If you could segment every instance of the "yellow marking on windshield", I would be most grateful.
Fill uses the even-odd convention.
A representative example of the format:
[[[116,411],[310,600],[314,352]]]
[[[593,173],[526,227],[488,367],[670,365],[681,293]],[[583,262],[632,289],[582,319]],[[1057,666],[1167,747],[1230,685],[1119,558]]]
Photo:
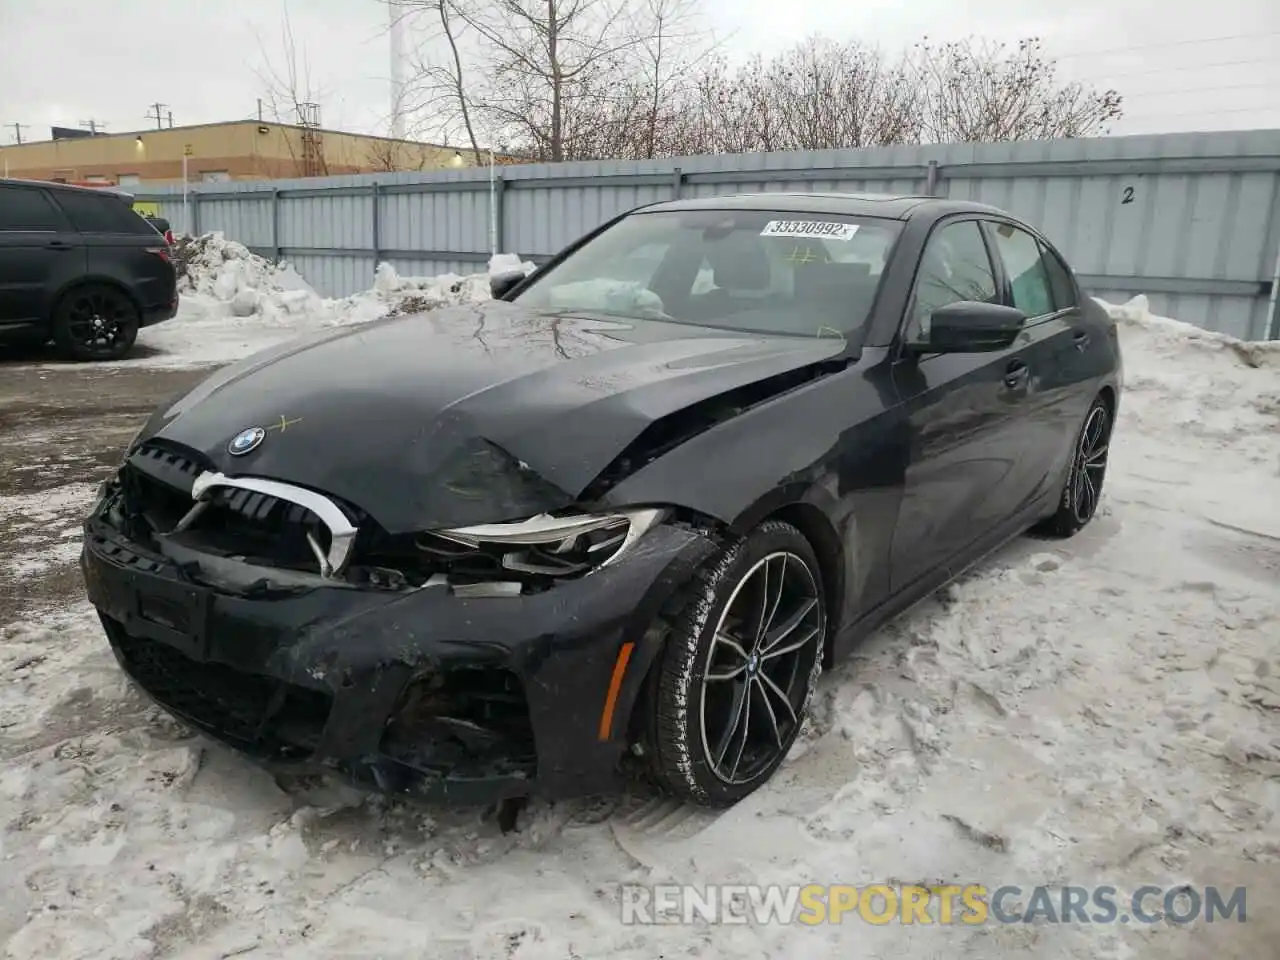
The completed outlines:
[[[301,418],[287,419],[285,416],[281,415],[279,422],[268,427],[267,429],[277,429],[282,432],[286,430],[288,426],[301,422]]]
[[[813,251],[811,247],[805,246],[796,246],[792,250],[785,258],[788,262],[795,263],[810,263],[818,260],[817,256]]]

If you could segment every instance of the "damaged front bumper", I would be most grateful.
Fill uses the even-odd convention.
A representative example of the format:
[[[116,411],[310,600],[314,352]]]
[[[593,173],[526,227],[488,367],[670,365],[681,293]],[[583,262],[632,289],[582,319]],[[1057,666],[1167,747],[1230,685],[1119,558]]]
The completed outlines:
[[[468,599],[442,584],[395,592],[307,580],[264,586],[257,567],[212,557],[205,577],[200,556],[163,556],[133,543],[96,513],[87,520],[81,562],[89,599],[98,610],[113,651],[125,672],[164,708],[193,727],[276,770],[331,771],[368,788],[451,803],[470,804],[524,796],[577,796],[614,790],[621,784],[620,760],[628,745],[628,719],[661,638],[650,628],[666,599],[712,549],[707,537],[679,524],[659,524],[618,562],[536,594]]]

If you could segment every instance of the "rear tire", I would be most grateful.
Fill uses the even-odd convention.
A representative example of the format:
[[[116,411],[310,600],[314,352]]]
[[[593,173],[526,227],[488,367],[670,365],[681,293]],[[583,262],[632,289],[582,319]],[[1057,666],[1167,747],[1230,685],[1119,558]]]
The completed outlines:
[[[1067,538],[1076,534],[1094,518],[1099,504],[1107,467],[1113,424],[1111,409],[1101,395],[1094,400],[1079,431],[1057,511],[1032,530],[1050,537]]]
[[[647,704],[646,744],[654,777],[663,789],[680,799],[703,806],[722,807],[736,803],[766,783],[785,758],[801,728],[821,667],[828,625],[827,605],[819,563],[810,543],[793,525],[769,520],[710,560],[672,602],[666,617],[669,633],[655,668]]]
[[[134,345],[140,324],[139,309],[123,291],[105,284],[86,284],[66,292],[59,301],[53,313],[53,334],[60,353],[67,359],[84,362],[118,360],[127,355]]]

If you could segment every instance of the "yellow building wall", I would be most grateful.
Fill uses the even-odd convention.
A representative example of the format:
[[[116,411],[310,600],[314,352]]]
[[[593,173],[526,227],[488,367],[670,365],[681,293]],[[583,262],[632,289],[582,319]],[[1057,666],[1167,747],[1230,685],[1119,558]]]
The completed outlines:
[[[17,178],[78,181],[102,178],[115,184],[121,176],[137,176],[141,182],[181,181],[183,152],[189,145],[188,179],[198,183],[209,175],[232,179],[266,179],[403,170],[426,170],[488,164],[487,154],[478,160],[465,150],[460,164],[453,148],[322,130],[314,131],[313,160],[308,159],[301,128],[253,121],[145,131],[124,134],[38,142],[0,147],[0,171]]]

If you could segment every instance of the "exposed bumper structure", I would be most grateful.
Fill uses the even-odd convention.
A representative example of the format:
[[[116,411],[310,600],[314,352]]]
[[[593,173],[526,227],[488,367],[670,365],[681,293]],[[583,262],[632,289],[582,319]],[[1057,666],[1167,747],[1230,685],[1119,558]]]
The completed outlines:
[[[203,556],[184,547],[144,545],[107,520],[101,503],[87,522],[82,565],[88,592],[123,670],[159,704],[193,727],[272,768],[334,771],[357,783],[383,791],[464,805],[530,795],[563,797],[615,790],[627,741],[627,720],[659,638],[645,633],[670,593],[712,549],[701,533],[676,525],[656,525],[619,561],[537,593],[467,598],[441,582],[395,591],[287,571],[276,583],[263,581],[261,567],[227,556]]]

